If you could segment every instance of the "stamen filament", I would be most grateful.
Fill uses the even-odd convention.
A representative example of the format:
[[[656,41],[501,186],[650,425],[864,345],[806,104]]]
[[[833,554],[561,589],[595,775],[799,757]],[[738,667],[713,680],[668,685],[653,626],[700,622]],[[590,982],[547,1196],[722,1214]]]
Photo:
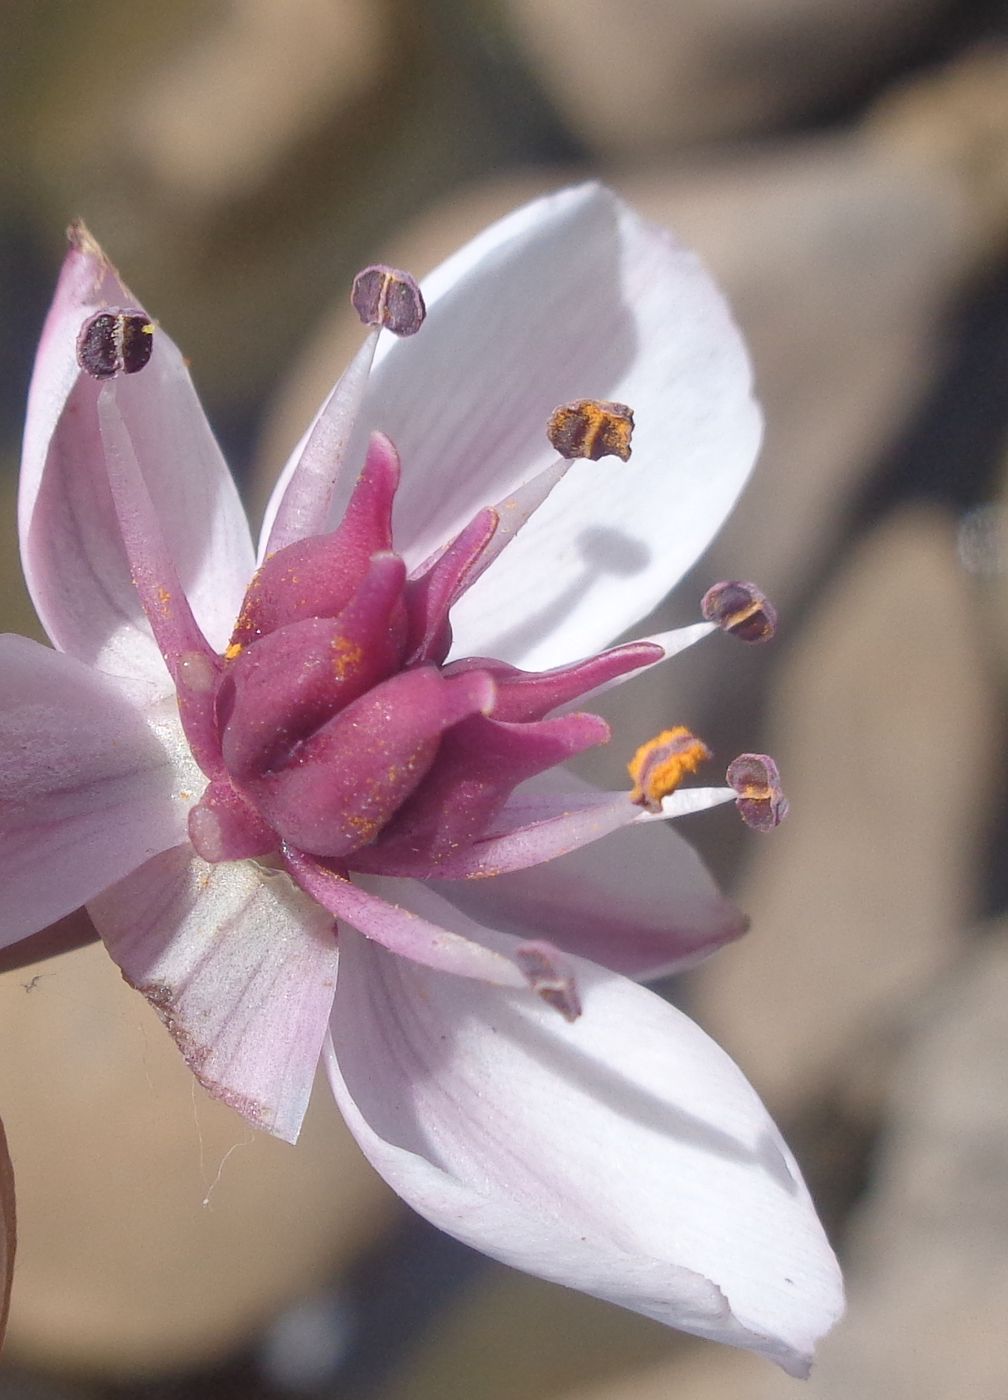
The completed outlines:
[[[549,466],[521,485],[491,508],[498,518],[497,528],[466,572],[463,591],[472,585],[496,559],[511,540],[545,501],[577,459],[556,458]],[[411,579],[418,579],[430,571],[457,542],[466,531],[460,533],[426,557],[410,574]]]
[[[371,330],[331,394],[312,430],[291,476],[272,523],[265,552],[265,558],[305,536],[324,534],[329,528],[329,515],[336,488],[343,469],[347,448],[365,393],[381,329],[378,325]]]
[[[109,485],[132,578],[159,648],[178,693],[181,720],[194,758],[206,775],[213,777],[222,771],[213,715],[215,684],[220,662],[196,621],[180,581],[138,461],[132,439],[117,402],[115,380],[109,379],[101,386],[97,401],[98,423],[104,449]]]
[[[346,875],[285,843],[281,849],[282,864],[297,885],[338,919],[345,920],[366,937],[391,951],[423,965],[442,971],[502,986],[526,987],[529,980],[509,959],[468,939],[432,923],[409,910],[393,905],[353,884]]]
[[[636,639],[630,644],[636,647],[653,646],[661,648],[661,653],[642,663],[634,669],[612,677],[591,690],[583,693],[581,700],[592,699],[631,680],[636,680],[650,670],[671,659],[683,651],[719,630],[716,623],[702,622]]]

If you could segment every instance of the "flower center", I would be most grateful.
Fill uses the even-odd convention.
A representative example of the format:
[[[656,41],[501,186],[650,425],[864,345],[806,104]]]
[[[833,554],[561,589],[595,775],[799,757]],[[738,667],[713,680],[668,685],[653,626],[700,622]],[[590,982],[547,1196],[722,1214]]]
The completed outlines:
[[[592,713],[549,715],[559,705],[655,659],[655,647],[625,647],[556,671],[535,674],[484,657],[447,662],[452,640],[449,611],[519,525],[489,506],[412,576],[393,546],[392,511],[401,471],[392,442],[376,433],[340,525],[332,532],[300,538],[270,554],[250,583],[217,679],[212,713],[221,763],[190,819],[190,836],[198,852],[211,861],[266,854],[284,845],[351,868],[355,851],[421,854],[432,863],[478,839],[518,784],[609,738],[608,725]],[[582,401],[556,410],[548,434],[557,446],[556,423],[563,423],[564,466],[579,456],[628,455],[632,418],[625,406]],[[395,275],[387,270],[365,290],[375,306],[401,298]]]

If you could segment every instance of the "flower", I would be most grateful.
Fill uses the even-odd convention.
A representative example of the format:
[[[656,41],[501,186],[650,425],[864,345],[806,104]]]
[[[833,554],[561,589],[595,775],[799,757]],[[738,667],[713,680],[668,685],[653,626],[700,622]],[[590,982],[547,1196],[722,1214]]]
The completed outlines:
[[[749,584],[722,585],[694,627],[597,653],[661,599],[720,525],[747,476],[761,435],[745,351],[719,294],[694,257],[595,185],[533,203],[486,231],[426,283],[429,315],[411,278],[379,266],[358,278],[353,301],[373,329],[282,474],[268,510],[259,569],[238,499],[177,349],[132,298],[87,232],[77,227],[39,348],[25,436],[19,523],[26,579],[55,650],[5,636],[0,679],[3,946],[84,905],[125,977],[156,1007],[201,1083],[257,1125],[294,1141],[321,1053],[339,1106],[367,1157],[406,1200],[441,1227],[497,1257],[704,1336],[759,1350],[798,1374],[841,1309],[840,1276],[795,1163],[755,1094],[729,1059],[681,1013],[634,981],[683,966],[742,932],[745,924],[664,818],[734,798],[747,821],[769,828],[786,810],[771,760],[742,755],[737,786],[679,788],[708,752],[680,725],[639,747],[630,792],[594,793],[556,765],[609,735],[605,723],[567,703],[657,663],[718,628],[768,636],[773,609]],[[602,449],[626,458],[635,414],[634,456],[626,466],[593,459]],[[555,459],[542,435],[546,421],[565,455]],[[587,389],[620,401],[576,399]]]

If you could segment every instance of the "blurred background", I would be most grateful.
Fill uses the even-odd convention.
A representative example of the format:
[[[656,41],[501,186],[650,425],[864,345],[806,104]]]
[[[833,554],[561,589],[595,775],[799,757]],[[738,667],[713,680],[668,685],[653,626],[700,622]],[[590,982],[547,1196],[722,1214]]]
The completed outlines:
[[[760,469],[730,523],[655,623],[692,621],[703,589],[719,577],[755,578],[778,604],[784,623],[773,647],[747,649],[720,637],[619,696],[621,731],[650,734],[672,719],[697,729],[720,755],[761,748],[777,756],[794,810],[772,840],[746,831],[725,809],[694,819],[687,833],[754,922],[750,936],[670,991],[742,1064],[794,1145],[848,1273],[850,1310],[804,1391],[767,1365],[494,1266],[432,1231],[394,1201],[357,1153],[325,1092],[318,1093],[298,1149],[257,1137],[195,1087],[163,1029],[98,948],[0,976],[0,1104],[17,1170],[20,1252],[0,1400],[284,1400],[722,1400],[1003,1400],[1008,1393],[1008,875],[1003,746],[1008,643],[1008,6],[964,0],[178,0],[3,0],[0,58],[0,435],[3,629],[38,634],[19,576],[13,511],[19,438],[31,360],[72,217],[84,217],[139,296],[185,349],[210,417],[256,514],[279,466],[360,337],[345,305],[352,272],[378,257],[423,274],[487,222],[532,195],[596,172],[695,246],[727,289],[753,353],[769,431]],[[590,771],[619,782],[617,753]]]

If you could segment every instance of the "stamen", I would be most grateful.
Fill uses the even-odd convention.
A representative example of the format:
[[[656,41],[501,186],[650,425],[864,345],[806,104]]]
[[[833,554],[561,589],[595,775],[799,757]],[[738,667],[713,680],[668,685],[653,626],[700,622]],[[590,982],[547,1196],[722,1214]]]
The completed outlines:
[[[635,785],[630,794],[631,801],[655,813],[662,811],[662,799],[675,792],[685,777],[695,772],[701,764],[713,757],[706,745],[682,725],[659,734],[639,747],[627,768]]]
[[[146,366],[152,353],[154,326],[144,312],[137,310],[101,311],[85,321],[78,335],[76,349],[78,365],[90,376],[97,379],[111,378],[121,372],[129,374],[138,372]]]
[[[418,284],[409,273],[380,264],[367,266],[355,276],[351,296],[352,304],[363,324],[385,328],[399,336],[410,336],[419,331],[426,316],[426,307]]]
[[[755,584],[742,581],[722,581],[712,586],[703,596],[701,608],[704,618],[747,643],[758,643],[770,640],[777,630],[777,612],[773,605]]]
[[[281,860],[289,875],[308,895],[338,919],[349,923],[367,938],[402,957],[436,970],[501,986],[517,988],[527,986],[527,979],[522,969],[503,955],[463,936],[436,925],[407,909],[392,904],[352,883],[335,863],[321,861],[285,842],[281,850]]]
[[[372,367],[380,330],[377,326],[368,336],[336,385],[312,429],[288,482],[272,524],[264,554],[266,558],[291,544],[309,536],[323,534],[329,527],[330,509],[343,468],[347,448],[363,399]]]
[[[596,460],[605,455],[618,455],[625,461],[630,457],[630,439],[633,429],[633,411],[625,405],[591,400],[580,400],[554,410],[547,426],[547,437],[561,455],[541,471],[492,506],[498,518],[497,528],[467,572],[463,588],[452,598],[452,603],[483,574],[563,479],[576,459],[587,457]],[[428,572],[450,545],[433,552],[410,576],[415,579]]]
[[[545,501],[573,464],[573,459],[556,458],[549,466],[488,509],[497,516],[497,526],[477,557],[473,559],[465,574],[463,585],[451,600],[452,605],[492,564],[511,540]],[[411,579],[418,580],[430,572],[446,553],[457,545],[479,517],[475,517],[472,523],[445,545],[441,546],[425,559],[411,574]]]
[[[196,622],[182,586],[145,481],[126,424],[119,409],[114,384],[105,384],[98,393],[97,414],[109,485],[130,570],[141,603],[177,691],[181,722],[194,757],[207,777],[216,777],[221,765],[213,708],[213,676],[220,663]]]
[[[736,806],[744,822],[753,829],[766,832],[775,829],[789,812],[789,803],[782,790],[779,771],[773,759],[766,755],[746,753],[739,756],[730,764],[726,774],[726,782],[737,792]]]
[[[585,457],[595,461],[606,455],[616,455],[626,462],[631,454],[630,441],[634,426],[633,411],[626,405],[614,402],[583,399],[556,408],[548,421],[547,435],[551,445],[566,459]]]
[[[514,950],[514,958],[535,993],[569,1022],[577,1020],[583,1011],[574,975],[557,949],[547,942],[537,941],[522,944]]]
[[[409,625],[409,648],[407,664],[433,660],[438,665],[444,660],[451,648],[452,636],[448,616],[453,605],[469,585],[476,570],[476,576],[485,569],[484,554],[492,545],[500,520],[495,511],[488,509],[479,512],[440,554],[427,570],[410,580],[407,595]]]

